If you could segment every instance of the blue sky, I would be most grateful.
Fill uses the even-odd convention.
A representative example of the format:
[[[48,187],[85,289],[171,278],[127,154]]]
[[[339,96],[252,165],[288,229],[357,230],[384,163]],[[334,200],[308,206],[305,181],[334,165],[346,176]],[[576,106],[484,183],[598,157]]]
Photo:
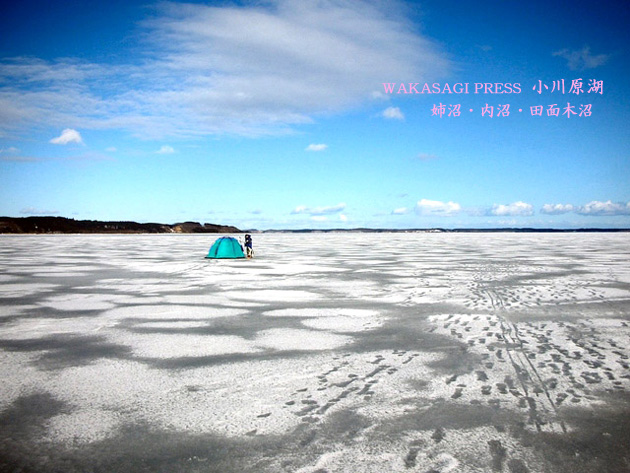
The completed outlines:
[[[630,70],[628,58],[630,13],[623,2],[511,2],[373,1],[159,2],[42,2],[29,0],[0,8],[0,216],[55,215],[78,219],[153,221],[171,223],[189,220],[235,225],[241,228],[295,228],[630,227]],[[416,91],[437,82],[440,93],[395,93],[417,82]],[[445,93],[443,86],[468,83],[469,93]],[[581,79],[583,94],[568,92],[574,80]],[[521,93],[497,94],[497,84]],[[447,112],[441,117],[431,111],[441,103]],[[543,105],[542,116],[532,116],[531,107]],[[559,116],[547,116],[551,104],[559,108]],[[396,84],[394,93],[387,93],[383,83]],[[562,114],[569,103],[576,115]],[[474,93],[476,83],[491,84]],[[461,115],[447,116],[457,105]],[[603,87],[589,92],[594,80]],[[497,114],[508,104],[508,117]]]

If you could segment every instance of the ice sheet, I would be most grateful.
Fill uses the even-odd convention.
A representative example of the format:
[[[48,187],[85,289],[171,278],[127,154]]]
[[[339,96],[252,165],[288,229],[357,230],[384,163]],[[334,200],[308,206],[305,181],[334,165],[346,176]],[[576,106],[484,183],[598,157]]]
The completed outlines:
[[[115,458],[112,448],[125,452],[130,439],[149,437],[158,447],[139,451],[167,451],[179,471],[203,471],[204,453],[197,446],[217,442],[231,471],[370,472],[451,471],[523,471],[555,471],[542,446],[549,443],[573,459],[575,451],[561,450],[595,431],[603,449],[626,444],[615,434],[630,411],[627,401],[630,390],[630,245],[626,234],[585,233],[565,234],[372,234],[254,234],[255,260],[219,261],[203,259],[214,239],[205,235],[1,236],[0,283],[0,406],[8,427],[0,443],[24,452],[46,445],[50,466],[59,467],[70,456],[86,471],[92,468],[89,457],[97,453],[105,464]],[[602,423],[589,424],[596,411]],[[590,462],[597,453],[582,452]]]

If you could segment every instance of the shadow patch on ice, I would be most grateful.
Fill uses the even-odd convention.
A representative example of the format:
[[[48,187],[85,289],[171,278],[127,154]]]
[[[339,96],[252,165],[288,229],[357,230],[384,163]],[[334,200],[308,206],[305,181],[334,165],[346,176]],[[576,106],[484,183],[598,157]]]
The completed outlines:
[[[129,424],[120,427],[117,435],[76,448],[70,448],[26,436],[12,438],[8,435],[0,435],[0,471],[63,471],[67,473],[81,473],[88,471],[99,473],[170,473],[191,472],[222,473],[257,473],[278,471],[279,459],[292,471],[304,464],[304,445],[308,444],[311,432],[300,426],[296,431],[284,436],[255,436],[232,438],[208,434],[193,434],[164,430],[147,423]]]
[[[9,305],[5,306],[0,304],[0,323],[10,322],[22,316],[30,310],[38,307],[34,305]]]
[[[630,463],[630,404],[627,398],[621,402],[612,402],[607,405],[587,410],[576,408],[563,410],[563,415],[566,422],[573,427],[571,432],[565,434],[546,432],[539,433],[526,430],[515,431],[513,435],[524,445],[531,445],[544,459],[548,471],[560,473],[573,473],[578,471],[581,473],[626,472]]]
[[[103,337],[95,336],[69,336],[64,334],[32,339],[10,339],[0,340],[0,348],[8,351],[23,352],[43,352],[39,358],[34,362],[38,368],[57,370],[75,366],[82,366],[103,358],[119,358],[126,359],[130,357],[131,351],[129,347],[108,342]]]
[[[25,440],[29,437],[42,435],[47,421],[57,415],[69,412],[70,408],[65,403],[54,398],[51,394],[44,392],[40,392],[19,397],[8,407],[0,414],[0,445],[2,445],[2,450],[14,443],[18,443]],[[0,471],[13,471],[1,468],[3,465],[2,460],[7,452],[3,452],[0,456]]]
[[[448,374],[458,376],[472,371],[481,365],[482,358],[479,354],[469,351],[467,346],[462,344],[461,346],[441,347],[437,350],[445,354],[443,358],[433,361],[428,362],[427,366],[433,369],[439,374]]]
[[[231,353],[206,356],[176,357],[163,359],[147,358],[134,358],[134,360],[142,362],[152,367],[162,369],[190,369],[250,361],[262,361],[303,357],[301,356],[312,355],[313,351],[293,350],[276,351],[268,350],[261,352],[239,353]]]
[[[416,408],[411,408],[403,415],[389,418],[375,431],[375,435],[389,436],[404,431],[423,431],[440,429],[442,437],[449,429],[470,429],[483,426],[492,426],[515,425],[525,419],[521,414],[487,405],[477,404],[466,405],[453,402],[449,402],[442,399],[426,400],[419,398]]]
[[[358,353],[387,350],[437,352],[444,353],[447,357],[437,362],[431,368],[448,370],[456,366],[460,366],[462,361],[474,355],[469,352],[466,344],[451,337],[433,332],[433,328],[427,321],[427,315],[416,308],[413,310],[400,310],[396,315],[385,320],[382,325],[373,327],[368,331],[360,331],[351,333],[355,341],[343,348],[345,350]],[[442,313],[444,308],[437,305],[432,305],[428,307],[430,313]],[[476,360],[466,363],[470,365],[468,372],[475,365]]]
[[[369,418],[358,413],[351,409],[344,409],[336,412],[329,416],[321,425],[321,429],[317,433],[317,437],[327,439],[332,443],[337,442],[352,444],[355,438],[362,431],[370,427],[374,423]]]
[[[405,414],[377,420],[351,409],[336,411],[319,424],[303,423],[283,435],[260,435],[254,430],[241,437],[229,437],[213,434],[196,434],[171,429],[163,430],[156,425],[143,422],[123,425],[112,436],[77,446],[47,441],[44,430],[47,421],[65,410],[66,406],[47,393],[21,397],[0,415],[0,421],[5,428],[0,433],[0,471],[63,471],[68,473],[167,472],[275,473],[279,471],[339,471],[318,469],[315,465],[325,452],[345,452],[344,465],[361,460],[351,472],[376,471],[369,466],[383,455],[398,452],[400,465],[405,460],[404,467],[384,471],[430,471],[410,468],[416,466],[412,452],[423,460],[435,454],[444,455],[445,451],[462,458],[472,471],[490,471],[495,451],[506,448],[505,462],[511,472],[552,471],[556,473],[580,473],[623,472],[630,458],[630,411],[626,403],[593,410],[573,409],[564,412],[573,429],[569,434],[536,432],[525,428],[526,414],[480,404],[463,405],[442,400],[419,399]],[[490,446],[485,455],[477,455],[471,440]],[[458,445],[458,439],[472,430],[477,429],[466,445]],[[536,470],[521,460],[521,452],[529,452],[525,460],[535,459]],[[408,456],[393,445],[410,444]],[[488,437],[483,432],[495,432]],[[502,439],[486,441],[492,437]]]
[[[134,333],[145,334],[184,334],[207,335],[234,335],[249,340],[254,339],[260,331],[278,328],[290,328],[297,329],[302,328],[301,319],[286,317],[267,317],[263,318],[258,315],[241,311],[239,314],[224,317],[208,318],[204,320],[197,318],[168,318],[162,317],[153,319],[145,318],[129,318],[121,320],[117,327]],[[189,322],[189,326],[177,325]]]
[[[351,337],[322,331],[307,330],[301,329],[269,329],[259,333],[255,341],[257,345],[273,350],[287,350],[292,351],[296,350],[323,351],[339,348],[349,343],[352,339]]]
[[[630,411],[622,408],[603,408],[592,412],[576,409],[566,415],[575,428],[568,434],[543,433],[525,429],[522,415],[498,408],[480,405],[462,405],[438,400],[401,415],[378,421],[350,409],[335,412],[320,424],[303,423],[284,435],[259,435],[255,430],[241,437],[228,437],[215,434],[197,434],[160,428],[156,425],[142,421],[123,425],[112,436],[79,446],[49,442],[44,435],[45,422],[66,406],[45,393],[20,398],[0,416],[5,428],[0,435],[0,471],[49,471],[109,473],[135,472],[140,473],[190,473],[194,472],[221,473],[275,473],[279,471],[338,471],[320,467],[339,463],[329,455],[330,462],[319,463],[329,452],[346,453],[342,465],[355,463],[353,471],[376,471],[369,467],[382,459],[384,466],[399,466],[389,471],[429,471],[421,461],[458,457],[473,471],[490,471],[497,453],[503,452],[505,466],[512,472],[552,471],[556,473],[624,472],[630,458]],[[489,446],[481,456],[474,444],[460,445],[462,438],[472,439]],[[408,454],[393,445],[402,443],[410,446]],[[464,437],[471,429],[476,429],[477,437]],[[483,432],[488,432],[497,439],[488,441]],[[394,453],[398,454],[398,461],[394,463]]]
[[[56,443],[48,440],[45,433],[46,423],[49,419],[67,410],[65,405],[47,394],[36,394],[20,398],[0,416],[3,427],[0,437],[0,471],[62,471],[72,473],[91,471],[95,473],[157,473],[203,472],[212,473],[262,473],[282,471],[293,471],[315,462],[325,448],[332,448],[340,442],[350,446],[359,434],[371,425],[372,421],[350,410],[337,412],[318,427],[303,423],[284,435],[257,435],[255,431],[241,437],[226,437],[215,434],[197,434],[172,430],[164,430],[153,424],[143,421],[124,424],[112,436],[79,445]]]

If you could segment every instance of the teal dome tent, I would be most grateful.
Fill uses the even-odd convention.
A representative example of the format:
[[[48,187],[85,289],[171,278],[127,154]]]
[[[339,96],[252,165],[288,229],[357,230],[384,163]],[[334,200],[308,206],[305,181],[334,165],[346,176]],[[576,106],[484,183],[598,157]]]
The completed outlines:
[[[222,237],[217,239],[211,247],[206,258],[215,259],[246,258],[241,246],[237,239],[230,237]]]

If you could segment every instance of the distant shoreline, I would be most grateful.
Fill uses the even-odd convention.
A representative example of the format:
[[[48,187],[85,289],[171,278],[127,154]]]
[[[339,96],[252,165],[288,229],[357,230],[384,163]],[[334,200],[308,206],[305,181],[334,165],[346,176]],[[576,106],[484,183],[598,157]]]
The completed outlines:
[[[609,232],[630,232],[630,228],[624,228],[620,229],[614,228],[589,228],[567,229],[543,228],[531,228],[525,227],[521,228],[515,227],[508,227],[504,228],[457,228],[453,229],[431,228],[401,229],[379,229],[367,228],[345,229],[310,229],[288,230],[265,230],[261,231],[253,230],[248,230],[249,232],[268,233],[586,233]]]
[[[40,216],[30,217],[0,217],[0,234],[157,234],[161,233],[178,234],[235,233],[393,233],[571,233],[630,232],[630,228],[584,228],[568,229],[517,227],[493,228],[457,228],[453,229],[437,228],[415,228],[405,229],[383,228],[360,228],[346,229],[342,228],[320,229],[305,228],[301,229],[274,229],[262,230],[252,229],[242,230],[233,226],[214,224],[210,223],[186,222],[172,224],[152,223],[139,223],[131,221],[112,221],[76,220],[63,217]]]
[[[0,234],[136,234],[181,233],[191,234],[198,233],[242,233],[239,229],[233,226],[219,225],[208,223],[202,224],[198,222],[185,222],[172,224],[150,223],[140,223],[129,221],[111,221],[77,220],[62,217],[38,216],[20,218],[8,217],[0,217]]]

